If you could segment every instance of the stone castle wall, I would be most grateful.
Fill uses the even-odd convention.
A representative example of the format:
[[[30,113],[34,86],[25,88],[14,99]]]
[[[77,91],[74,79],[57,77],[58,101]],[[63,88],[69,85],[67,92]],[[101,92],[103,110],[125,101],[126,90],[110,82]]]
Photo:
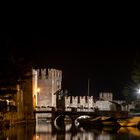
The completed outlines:
[[[81,106],[86,107],[90,106],[88,107],[93,107],[94,103],[93,96],[65,96],[65,104],[66,108],[69,107],[80,107]]]
[[[34,71],[38,72],[37,73],[37,87],[39,90],[40,91],[36,92],[37,99],[36,97],[37,102],[36,105],[39,106],[52,106],[56,107],[56,95],[54,95],[54,93],[61,89],[62,76],[62,72],[61,70],[51,69],[38,69]]]
[[[113,100],[113,94],[109,92],[103,92],[102,94],[102,91],[99,95],[99,99],[101,100],[105,100],[106,102],[106,100],[111,101]]]
[[[65,108],[68,109],[72,107],[78,108],[85,109],[93,110],[95,108],[99,108],[101,110],[114,110],[116,109],[114,104],[113,104],[110,102],[108,101],[112,101],[113,97],[112,93],[100,93],[99,98],[100,96],[100,100],[96,101],[95,103],[94,98],[93,96],[65,96]]]
[[[36,70],[37,74],[37,84],[36,88],[38,88],[40,89],[38,93],[37,94],[37,98],[36,96],[37,102],[37,106],[51,106],[56,107],[56,97],[57,97],[55,93],[61,90],[62,76],[62,72],[61,70],[51,69],[38,69]],[[93,96],[65,96],[64,98],[65,104],[65,108],[67,109],[73,107],[87,109],[87,108],[92,109],[96,107],[97,107],[104,110],[109,110],[109,109],[111,106],[109,101],[112,101],[113,99],[113,94],[111,93],[100,93],[99,96],[99,101],[97,102],[95,102]]]

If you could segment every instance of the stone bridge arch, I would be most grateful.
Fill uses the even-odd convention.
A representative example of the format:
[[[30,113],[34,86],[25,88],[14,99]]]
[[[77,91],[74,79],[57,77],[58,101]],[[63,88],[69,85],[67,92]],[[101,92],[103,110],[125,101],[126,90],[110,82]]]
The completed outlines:
[[[63,113],[56,113],[52,114],[52,122],[60,121],[64,121],[65,117],[67,116],[71,119],[72,125],[74,125],[77,118],[79,118],[81,116],[94,116],[91,114],[83,114],[77,113],[73,114],[71,113],[69,114],[65,113],[61,112]],[[62,116],[64,117],[60,120],[56,120],[61,116]]]

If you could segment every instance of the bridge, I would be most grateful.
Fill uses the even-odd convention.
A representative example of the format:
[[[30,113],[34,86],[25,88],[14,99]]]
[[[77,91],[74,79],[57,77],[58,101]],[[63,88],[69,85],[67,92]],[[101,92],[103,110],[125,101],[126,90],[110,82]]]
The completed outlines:
[[[84,115],[88,115],[89,116],[94,117],[102,115],[103,116],[118,117],[119,119],[119,117],[123,118],[121,117],[126,117],[128,116],[128,112],[126,111],[115,111],[99,110],[79,110],[76,108],[71,108],[71,110],[62,110],[56,109],[53,107],[50,109],[43,109],[35,110],[34,112],[35,114],[42,113],[47,113],[51,114],[52,118],[51,116],[51,119],[53,123],[57,117],[58,119],[58,117],[63,115],[64,116],[69,116],[73,122],[79,117]]]

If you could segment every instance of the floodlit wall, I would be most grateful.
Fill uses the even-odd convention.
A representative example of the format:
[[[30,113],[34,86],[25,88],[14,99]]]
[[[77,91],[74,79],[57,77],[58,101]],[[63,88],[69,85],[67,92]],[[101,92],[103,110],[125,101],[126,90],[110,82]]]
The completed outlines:
[[[69,110],[69,108],[73,107],[77,108],[81,110],[81,109],[86,110],[84,109],[94,110],[94,108],[98,108],[100,110],[114,110],[115,112],[116,108],[116,105],[108,101],[99,100],[95,102],[94,101],[93,96],[65,96],[65,108]]]
[[[32,76],[33,80],[32,83],[32,87],[33,89],[32,88],[33,92],[33,106],[35,111],[37,104],[37,71],[33,69],[32,72]]]
[[[86,96],[80,96],[80,107],[84,107],[86,104]]]
[[[70,107],[70,98],[72,97],[68,96],[65,96],[65,105],[66,107]]]
[[[99,95],[100,100],[111,101],[113,100],[113,94],[109,92],[103,92],[102,94],[102,91]]]
[[[94,105],[94,103],[93,96],[89,96],[88,101],[89,103],[89,107],[93,107]]]
[[[74,107],[77,107],[78,105],[78,96],[72,96],[72,105],[70,106]]]
[[[82,107],[80,108],[88,107],[86,108],[90,107],[89,108],[93,107],[94,103],[93,98],[93,96],[88,96],[90,97],[86,96],[88,97],[84,96],[65,96],[65,105],[66,109],[68,107]]]
[[[38,70],[34,70],[35,75],[37,72],[37,78],[35,77],[33,78],[33,82],[34,92],[36,96],[37,97],[33,97],[36,98],[36,105],[39,106],[51,106],[56,107],[56,96],[57,95],[53,94],[59,90],[61,90],[62,76],[62,72],[61,70],[51,69],[36,69]]]
[[[51,69],[45,70],[47,69],[39,69],[34,71],[37,73],[37,76],[33,79],[37,81],[35,82],[34,80],[34,88],[37,90],[35,90],[37,97],[36,95],[37,105],[40,106],[45,106],[56,107],[56,96],[55,94],[56,92],[61,90],[62,76],[62,72],[61,70]],[[114,104],[108,101],[112,101],[113,99],[113,94],[109,92],[103,93],[105,92],[99,94],[99,96],[100,100],[95,102],[94,101],[93,96],[65,96],[65,108],[67,109],[71,109],[69,108],[74,107],[80,109],[91,109],[91,110],[97,107],[100,109],[98,110],[116,110],[116,108]],[[40,90],[38,91],[37,89],[39,88]],[[36,92],[37,91],[39,92]]]
[[[52,96],[52,106],[56,107],[56,95],[53,93],[55,93],[60,90],[61,90],[62,76],[62,71],[54,69],[48,69],[48,79],[50,83],[50,88]]]
[[[114,110],[115,111],[116,110],[116,106],[112,103],[108,101],[96,101],[95,106],[96,108],[97,106],[99,110]]]

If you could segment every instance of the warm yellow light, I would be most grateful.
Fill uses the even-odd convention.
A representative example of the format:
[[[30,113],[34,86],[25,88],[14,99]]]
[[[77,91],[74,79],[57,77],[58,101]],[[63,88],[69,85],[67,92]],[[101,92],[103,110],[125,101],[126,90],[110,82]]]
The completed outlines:
[[[40,92],[40,88],[37,88],[37,92]]]

